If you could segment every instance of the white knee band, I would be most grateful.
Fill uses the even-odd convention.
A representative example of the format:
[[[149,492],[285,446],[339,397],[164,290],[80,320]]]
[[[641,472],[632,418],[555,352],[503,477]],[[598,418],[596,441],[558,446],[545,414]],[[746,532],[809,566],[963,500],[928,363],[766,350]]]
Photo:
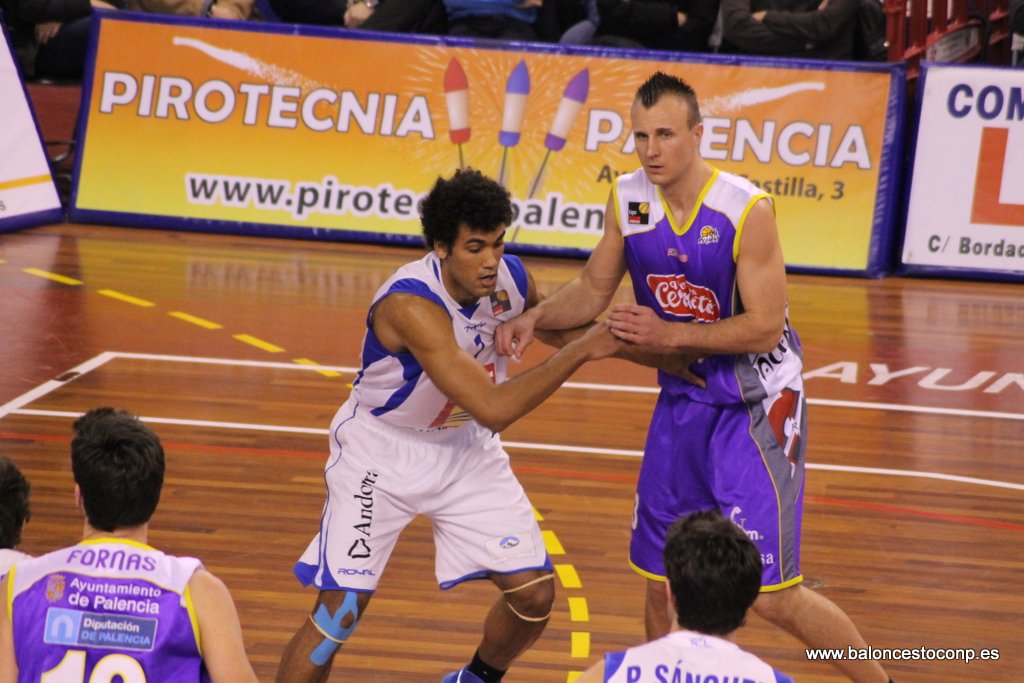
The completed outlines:
[[[502,594],[509,595],[531,586],[554,579],[554,574],[546,574],[514,588],[504,590]],[[513,614],[520,619],[527,622],[541,622],[550,618],[552,612],[550,610],[546,615],[539,617],[530,617],[522,614],[514,608],[506,597],[505,603]]]

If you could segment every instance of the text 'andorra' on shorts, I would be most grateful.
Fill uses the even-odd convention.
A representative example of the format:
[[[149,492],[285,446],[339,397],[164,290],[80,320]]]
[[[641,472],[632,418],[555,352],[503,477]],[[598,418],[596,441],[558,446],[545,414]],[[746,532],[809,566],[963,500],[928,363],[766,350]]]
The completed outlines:
[[[670,525],[683,514],[715,508],[738,525],[759,548],[763,565],[762,591],[778,590],[800,582],[799,557],[805,458],[806,413],[802,396],[795,399],[785,394],[774,397],[783,403],[715,405],[700,403],[662,392],[653,413],[638,481],[629,560],[635,571],[655,580],[665,577],[663,554],[665,536]]]
[[[500,437],[474,423],[439,432],[420,432],[393,427],[374,417],[361,414],[335,425],[331,439],[331,456],[324,471],[328,494],[319,531],[295,566],[295,573],[304,584],[312,583],[322,590],[349,590],[369,592],[375,590],[401,532],[418,515],[427,516],[432,522],[435,551],[435,572],[439,584],[444,590],[468,579],[483,578],[490,572],[507,573],[552,567],[530,502],[512,471]]]

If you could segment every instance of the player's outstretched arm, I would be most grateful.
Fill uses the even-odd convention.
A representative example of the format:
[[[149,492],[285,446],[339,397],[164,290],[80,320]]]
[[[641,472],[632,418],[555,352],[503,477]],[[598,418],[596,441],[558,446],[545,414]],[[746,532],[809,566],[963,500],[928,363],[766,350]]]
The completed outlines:
[[[12,627],[12,617],[8,610],[8,583],[9,577],[5,577],[0,583],[0,683],[16,683],[18,674],[14,650]]]
[[[199,569],[188,583],[198,623],[203,659],[213,683],[256,683],[257,679],[245,650],[238,613],[228,589],[221,580],[205,569]]]
[[[663,350],[676,349],[688,350],[703,356],[718,354],[763,353],[771,351],[780,341],[785,321],[786,299],[785,266],[773,211],[768,200],[762,199],[753,206],[744,224],[737,261],[737,285],[743,305],[743,312],[713,323],[675,323],[663,320],[650,308],[633,304],[620,304],[612,307],[608,317],[608,325],[616,336],[623,340],[644,347]]]
[[[538,405],[551,394],[584,362],[610,356],[622,345],[603,325],[595,326],[580,338],[571,342],[542,364],[506,382],[496,385],[484,368],[457,344],[447,312],[436,304],[416,295],[395,293],[380,301],[375,308],[374,331],[381,343],[392,352],[410,351],[434,383],[449,399],[468,412],[482,425],[493,431],[500,431]]]
[[[624,343],[613,355],[613,357],[660,370],[679,377],[690,383],[702,388],[706,388],[706,381],[691,369],[692,364],[701,359],[700,354],[684,350],[659,350],[638,346],[634,344]],[[590,324],[568,330],[535,330],[536,337],[548,346],[561,348],[571,341],[580,337],[592,326],[599,323],[594,322]]]
[[[526,349],[534,340],[534,329],[563,330],[579,327],[592,321],[608,307],[624,275],[626,268],[623,244],[613,200],[610,195],[605,212],[605,226],[603,234],[580,274],[524,313],[498,327],[495,336],[495,349],[501,355],[521,359]]]

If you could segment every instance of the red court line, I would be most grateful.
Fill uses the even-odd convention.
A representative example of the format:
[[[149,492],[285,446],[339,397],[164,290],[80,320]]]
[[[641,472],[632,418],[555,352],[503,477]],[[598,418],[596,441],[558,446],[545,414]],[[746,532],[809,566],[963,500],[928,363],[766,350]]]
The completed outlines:
[[[607,473],[582,471],[518,465],[513,464],[513,468],[516,473],[538,474],[550,476],[561,476],[566,478],[599,481],[618,482],[631,484],[635,484],[636,480],[636,475],[624,475]]]
[[[190,452],[219,453],[229,455],[244,455],[292,457],[325,461],[329,453],[326,447],[321,451],[301,451],[290,449],[273,449],[250,447],[217,446],[161,440],[166,452],[183,451]],[[0,432],[0,439],[9,439],[13,440],[61,443],[70,444],[71,436]]]
[[[904,515],[908,515],[974,526],[1024,532],[1024,525],[970,516],[950,514],[884,504],[844,499],[839,499],[810,495],[806,495],[804,501],[841,507],[854,508]]]
[[[915,517],[972,526],[1019,532],[1024,533],[1024,525],[964,515],[957,515],[891,505],[819,496],[806,495],[805,502],[838,507],[854,508],[903,516]],[[272,449],[248,447],[216,446],[190,443],[163,441],[165,449],[170,452],[178,451],[278,457],[325,460],[328,455],[327,451],[301,451],[286,449]],[[519,474],[533,474],[571,479],[616,482],[632,484],[637,480],[634,475],[619,474],[516,465],[513,469]],[[70,443],[70,436],[0,432],[0,439]]]

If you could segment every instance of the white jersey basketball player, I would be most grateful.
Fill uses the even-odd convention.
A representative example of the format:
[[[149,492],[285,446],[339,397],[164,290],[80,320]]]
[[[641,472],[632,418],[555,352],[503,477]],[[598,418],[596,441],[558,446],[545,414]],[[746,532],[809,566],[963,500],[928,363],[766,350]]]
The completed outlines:
[[[375,295],[367,316],[360,371],[351,394],[332,422],[326,473],[327,498],[318,532],[294,568],[299,580],[320,590],[314,609],[287,647],[278,672],[278,681],[326,681],[337,649],[350,637],[372,596],[402,530],[419,514],[431,518],[436,548],[434,569],[440,587],[446,589],[470,579],[490,579],[503,593],[484,621],[482,639],[470,664],[444,679],[463,683],[498,682],[513,660],[539,637],[550,614],[554,593],[552,569],[529,500],[512,472],[498,432],[549,397],[583,362],[611,355],[621,346],[601,324],[564,346],[546,362],[506,382],[505,359],[494,354],[494,328],[538,301],[532,280],[518,258],[504,254],[504,234],[513,217],[509,195],[499,184],[475,171],[459,171],[451,179],[439,179],[422,204],[422,221],[429,254],[399,269]]]

